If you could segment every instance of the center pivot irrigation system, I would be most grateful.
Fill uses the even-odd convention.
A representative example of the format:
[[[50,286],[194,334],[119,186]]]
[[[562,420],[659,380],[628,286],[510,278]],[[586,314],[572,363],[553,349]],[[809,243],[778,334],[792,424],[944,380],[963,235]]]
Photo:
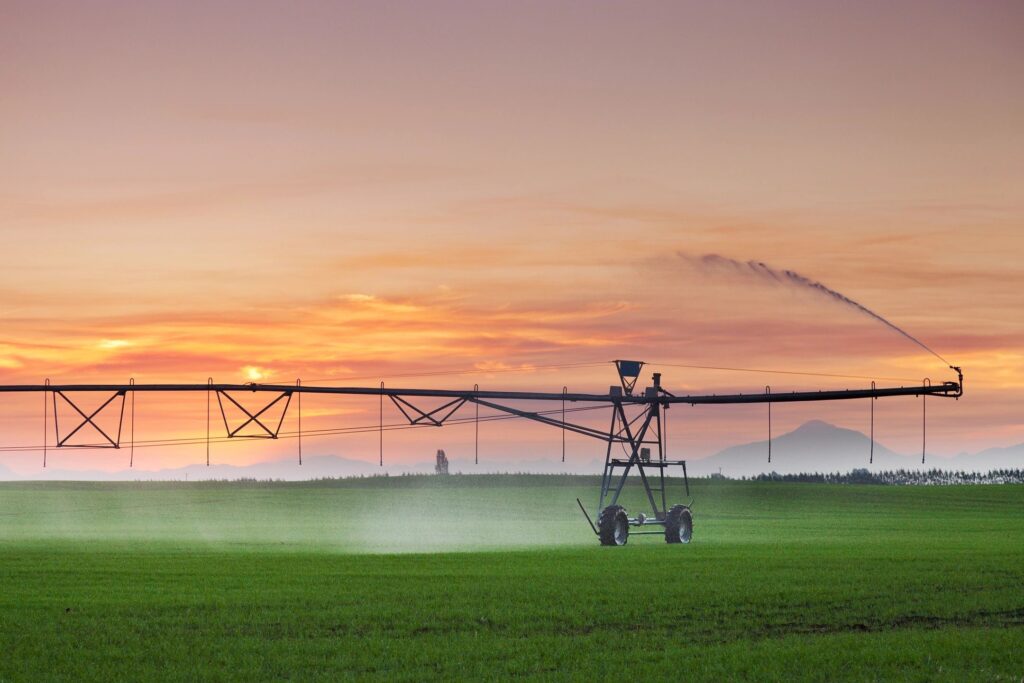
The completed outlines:
[[[963,394],[963,373],[959,367],[950,366],[957,374],[957,380],[934,384],[925,379],[920,385],[878,388],[873,381],[870,388],[826,391],[773,393],[768,386],[763,393],[720,395],[675,395],[661,386],[661,373],[653,373],[651,385],[634,393],[644,362],[619,360],[614,363],[621,383],[604,394],[569,393],[566,388],[557,393],[509,391],[455,390],[385,388],[383,381],[379,387],[341,387],[269,384],[217,384],[210,380],[204,384],[74,384],[0,385],[0,393],[42,392],[44,396],[44,467],[49,427],[47,416],[51,402],[56,448],[134,448],[134,393],[207,392],[207,465],[209,461],[211,398],[215,394],[227,438],[278,438],[293,396],[298,398],[299,456],[301,464],[301,398],[303,394],[378,396],[380,401],[381,464],[383,460],[383,409],[385,396],[394,404],[412,427],[476,421],[476,447],[479,443],[480,406],[512,418],[523,418],[562,429],[567,431],[604,441],[607,445],[595,522],[578,498],[577,502],[602,545],[625,545],[632,527],[661,526],[662,530],[632,532],[642,534],[663,534],[667,543],[689,543],[693,529],[691,504],[667,505],[665,471],[671,467],[681,467],[687,498],[690,492],[685,460],[667,460],[665,425],[668,409],[674,405],[768,404],[769,432],[769,462],[771,455],[771,403],[870,399],[873,431],[873,400],[898,396],[921,396],[923,412],[927,396],[958,398]],[[629,476],[635,469],[652,511],[631,517],[618,501]],[[611,420],[607,431],[569,420],[566,415],[599,408],[610,408]],[[82,394],[99,394],[103,400],[98,407],[86,413],[72,397]],[[242,393],[271,395],[260,409],[247,409],[238,398]],[[117,431],[102,429],[96,421],[104,410],[117,411]],[[83,443],[73,440],[88,426],[103,439],[101,443]],[[62,424],[58,418],[58,401],[77,416],[72,425]],[[131,430],[126,445],[123,439],[125,405],[130,395]],[[560,403],[560,410],[527,410],[523,407],[536,402]],[[474,418],[452,418],[467,404],[474,404]],[[225,404],[237,409],[239,423],[232,426]],[[423,408],[423,399],[441,399],[441,405]],[[282,406],[278,420],[268,419],[273,406]],[[566,403],[589,405],[566,411]],[[612,457],[617,444],[625,457]]]

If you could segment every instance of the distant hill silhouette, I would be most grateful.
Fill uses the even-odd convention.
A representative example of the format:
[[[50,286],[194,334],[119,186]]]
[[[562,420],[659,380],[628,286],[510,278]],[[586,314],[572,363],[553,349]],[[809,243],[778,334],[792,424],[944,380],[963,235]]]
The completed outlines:
[[[976,454],[961,454],[952,459],[957,468],[974,471],[981,471],[993,469],[1005,469],[1024,468],[1024,443],[1013,446],[986,449]]]
[[[727,448],[714,455],[688,463],[688,470],[698,476],[721,472],[726,477],[736,477],[775,472],[782,474],[825,472],[848,472],[854,469],[866,469],[873,472],[904,469],[912,470],[935,469],[986,472],[995,469],[1010,469],[1024,467],[1024,444],[1005,448],[993,448],[974,454],[961,454],[949,459],[928,454],[925,465],[921,465],[920,454],[906,455],[896,453],[875,440],[873,464],[868,464],[871,440],[868,436],[858,431],[839,427],[820,420],[812,420],[792,431],[772,439],[772,459],[770,464],[767,458],[768,445],[766,440]]]
[[[768,462],[768,440],[754,442],[727,448],[712,456],[692,461],[689,471],[697,475],[720,473],[728,477],[748,476],[764,472],[795,473],[803,472],[846,471],[856,468],[868,468],[874,470],[909,468],[916,466],[914,458],[896,453],[875,441],[874,464],[868,465],[871,438],[857,431],[838,427],[819,420],[811,420],[793,431],[772,439],[772,461]]]

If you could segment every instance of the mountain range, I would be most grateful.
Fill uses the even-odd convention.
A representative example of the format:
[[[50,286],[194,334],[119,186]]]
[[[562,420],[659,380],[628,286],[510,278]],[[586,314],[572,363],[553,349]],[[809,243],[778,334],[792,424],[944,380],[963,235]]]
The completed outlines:
[[[860,467],[873,470],[912,469],[921,467],[920,459],[896,453],[876,441],[874,445],[873,463],[869,463],[871,444],[869,437],[857,431],[838,427],[819,420],[811,420],[793,431],[774,438],[771,443],[771,462],[768,458],[768,441],[760,441],[729,447],[711,456],[693,462],[689,470],[699,475],[720,473],[729,478],[775,471],[784,474],[804,472],[846,472]],[[935,459],[931,466],[946,467],[949,459]]]
[[[810,472],[845,472],[862,467],[873,471],[902,469],[937,469],[987,472],[993,469],[1024,469],[1024,444],[1003,448],[991,448],[975,454],[962,454],[949,458],[928,456],[923,466],[919,456],[900,455],[875,441],[873,463],[868,464],[871,439],[860,432],[813,420],[790,432],[774,438],[771,444],[771,462],[768,461],[768,441],[759,441],[730,447],[710,456],[688,460],[688,472],[695,476],[718,474],[733,478],[769,472],[787,473]],[[293,460],[278,460],[245,465],[191,465],[171,469],[151,470],[131,469],[112,472],[96,470],[65,470],[49,469],[22,477],[0,463],[0,480],[159,480],[258,479],[304,480],[329,477],[422,474],[433,473],[434,463],[390,464],[380,467],[377,463],[331,455],[306,457],[301,467]],[[470,473],[525,472],[600,474],[602,459],[595,458],[564,463],[550,459],[486,460],[477,465],[470,460],[451,459],[450,472]]]
[[[716,473],[729,477],[747,476],[770,472],[785,474],[805,472],[845,472],[863,468],[871,471],[936,469],[986,472],[996,469],[1024,469],[1024,444],[1003,448],[988,449],[975,454],[962,453],[951,458],[928,454],[923,465],[919,455],[898,454],[875,440],[873,458],[871,458],[871,438],[859,431],[842,428],[819,420],[811,420],[793,431],[774,438],[771,444],[771,462],[768,461],[768,441],[761,441],[729,447],[709,457],[692,460],[687,469],[698,476]]]

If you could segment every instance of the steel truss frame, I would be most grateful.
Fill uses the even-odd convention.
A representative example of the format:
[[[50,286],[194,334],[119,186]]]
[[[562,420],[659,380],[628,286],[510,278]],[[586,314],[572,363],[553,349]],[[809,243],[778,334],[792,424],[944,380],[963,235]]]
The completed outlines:
[[[293,389],[282,391],[275,397],[254,413],[245,407],[226,390],[217,389],[216,394],[218,403],[225,429],[228,438],[277,439],[289,407],[294,391]],[[248,418],[232,430],[229,424],[223,401],[225,398]],[[282,400],[286,401],[277,424],[273,429],[261,420],[261,416]],[[256,434],[241,434],[242,430],[251,424],[257,425],[262,431]]]
[[[53,406],[56,447],[61,448],[108,448],[119,449],[120,445],[124,415],[125,399],[130,388],[122,388],[114,391],[111,396],[88,414],[68,395],[65,390],[57,389],[51,389]],[[64,405],[71,407],[82,419],[62,437],[60,431],[60,421],[57,401],[58,397],[62,400]],[[117,405],[118,417],[116,437],[112,437],[95,421],[103,410],[111,404]],[[68,443],[70,439],[80,432],[87,424],[104,439],[104,443],[97,444],[77,443]],[[116,402],[118,396],[121,400],[118,406]]]
[[[612,386],[607,394],[552,392],[481,391],[477,385],[471,390],[408,389],[379,387],[309,386],[297,381],[295,385],[267,384],[168,384],[69,384],[0,385],[0,393],[42,392],[52,394],[56,447],[120,448],[126,395],[132,392],[204,392],[216,394],[227,438],[278,438],[294,394],[300,400],[300,455],[301,459],[301,394],[376,396],[381,400],[381,464],[383,460],[383,398],[387,397],[411,425],[443,427],[467,404],[473,404],[479,430],[479,407],[544,424],[607,443],[598,507],[617,504],[628,477],[634,468],[641,479],[654,519],[640,515],[629,520],[631,525],[664,524],[668,510],[665,488],[665,469],[681,466],[687,491],[686,460],[667,460],[664,421],[667,409],[676,404],[702,405],[765,404],[779,403],[867,399],[874,399],[899,396],[959,398],[963,393],[963,372],[953,365],[958,380],[933,384],[925,378],[921,385],[879,388],[872,382],[870,388],[848,390],[774,393],[769,390],[747,394],[675,396],[661,386],[661,373],[653,373],[653,383],[637,396],[632,392],[644,363],[637,361],[615,361],[621,386]],[[610,407],[611,423],[607,431],[566,418],[565,402]],[[80,415],[81,421],[62,437],[56,412],[58,397]],[[274,395],[258,410],[247,409],[231,392],[267,393]],[[87,413],[67,394],[111,394],[99,407]],[[118,430],[113,436],[99,426],[95,419],[111,405],[118,409]],[[101,444],[73,444],[68,441],[88,425],[105,439]],[[513,403],[560,401],[563,412],[528,410]],[[225,400],[242,412],[244,419],[232,428],[225,410]],[[275,424],[264,417],[266,412],[283,401],[282,413]],[[434,408],[423,406],[422,399],[447,399]],[[616,443],[624,450],[625,458],[612,457]],[[241,434],[250,424],[260,428],[257,434]],[[631,418],[626,409],[640,408]]]
[[[611,493],[610,506],[617,503],[631,470],[636,467],[654,516],[654,521],[664,521],[668,509],[665,490],[665,469],[670,466],[681,466],[685,469],[685,460],[670,461],[665,459],[665,445],[663,435],[663,412],[667,407],[660,404],[652,404],[628,420],[623,404],[613,406],[610,433],[623,436],[621,442],[629,444],[625,459],[612,457],[613,441],[609,438],[607,448],[597,510],[604,509],[606,497]],[[652,486],[647,469],[653,469],[658,482],[658,486]],[[657,457],[652,459],[649,448],[644,448],[645,444],[657,447]],[[615,473],[620,467],[622,471],[612,491]],[[639,428],[634,432],[633,427],[640,422]]]

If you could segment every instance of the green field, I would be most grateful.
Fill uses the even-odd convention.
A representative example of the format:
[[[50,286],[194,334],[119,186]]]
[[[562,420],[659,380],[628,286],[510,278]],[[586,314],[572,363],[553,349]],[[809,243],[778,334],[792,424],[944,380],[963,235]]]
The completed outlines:
[[[373,479],[295,484],[0,484],[0,681],[70,680],[465,679],[539,678],[585,680],[1023,680],[1024,676],[1024,486],[889,487],[699,481],[693,484],[695,536],[690,546],[668,546],[657,537],[633,537],[625,548],[600,548],[575,505],[577,494],[593,507],[597,479],[581,477],[457,476]]]

